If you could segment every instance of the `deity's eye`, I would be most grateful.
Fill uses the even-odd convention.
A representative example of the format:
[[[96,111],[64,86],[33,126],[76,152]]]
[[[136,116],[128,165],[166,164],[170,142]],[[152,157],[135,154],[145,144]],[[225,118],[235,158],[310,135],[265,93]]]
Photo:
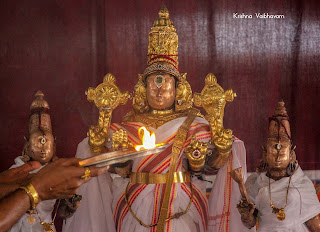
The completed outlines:
[[[41,144],[45,144],[46,142],[46,138],[43,136],[40,142]]]
[[[154,82],[157,87],[158,88],[159,88],[164,84],[165,80],[163,76],[164,75],[157,75],[154,80]]]

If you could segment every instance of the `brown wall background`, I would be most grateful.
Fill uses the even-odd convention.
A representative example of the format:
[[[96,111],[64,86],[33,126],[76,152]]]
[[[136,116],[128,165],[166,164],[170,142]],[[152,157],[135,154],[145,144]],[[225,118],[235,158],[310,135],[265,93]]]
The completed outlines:
[[[261,145],[265,143],[268,121],[278,100],[284,99],[291,119],[292,135],[297,147],[297,156],[303,169],[320,169],[318,140],[320,133],[319,113],[320,85],[319,77],[320,69],[319,55],[320,51],[320,3],[316,0],[301,1],[277,0],[265,1],[207,0],[161,1],[139,0],[132,1],[84,0],[39,0],[35,1],[25,0],[11,1],[0,1],[0,79],[1,83],[0,104],[0,119],[2,127],[0,137],[0,172],[12,166],[15,157],[21,154],[24,142],[23,136],[27,134],[29,107],[37,90],[42,89],[50,105],[54,134],[57,138],[57,156],[62,157],[74,157],[77,145],[85,136],[89,126],[97,122],[97,111],[93,103],[87,102],[84,92],[90,86],[94,87],[102,81],[104,74],[110,72],[114,74],[121,89],[132,91],[138,75],[146,68],[146,57],[149,31],[163,2],[167,6],[179,36],[179,51],[180,71],[188,73],[187,78],[196,93],[203,88],[205,75],[211,71],[216,75],[221,86],[225,88],[232,88],[238,95],[234,102],[227,105],[225,112],[225,127],[233,129],[235,135],[246,143],[248,168],[252,171],[261,154]],[[284,14],[286,19],[256,19],[254,13]],[[131,108],[129,103],[118,108],[114,114],[114,121],[118,121]],[[233,19],[234,12],[249,14],[253,14],[253,19]]]

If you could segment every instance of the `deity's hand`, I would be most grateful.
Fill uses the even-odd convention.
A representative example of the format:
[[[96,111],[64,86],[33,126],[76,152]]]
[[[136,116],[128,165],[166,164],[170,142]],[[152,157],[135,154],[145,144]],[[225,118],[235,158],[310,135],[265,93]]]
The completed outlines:
[[[232,144],[234,140],[233,136],[232,135],[232,130],[228,129],[225,129],[221,130],[219,134],[217,134],[213,139],[212,137],[212,142],[215,146],[216,150],[212,156],[208,159],[208,163],[209,167],[213,168],[218,169],[223,166],[228,159],[232,148]]]
[[[201,171],[205,164],[206,156],[208,152],[208,143],[198,141],[195,136],[192,136],[192,138],[189,145],[184,149],[184,153],[185,153],[188,159],[190,168],[194,171],[199,172],[197,171]]]
[[[256,217],[254,214],[255,210],[255,206],[254,204],[250,202],[250,203],[246,200],[242,199],[242,200],[238,205],[237,203],[237,208],[241,216],[241,219],[245,226],[249,228],[251,228],[256,225]]]
[[[68,218],[72,216],[76,211],[80,204],[82,197],[81,195],[75,194],[70,198],[66,199],[62,199],[60,202],[59,208],[58,211],[58,215],[62,218]]]
[[[90,180],[90,178],[103,174],[107,172],[110,166],[100,168],[96,167],[90,167],[90,177],[86,178],[84,177],[85,173],[85,169],[83,167],[79,167],[79,159],[73,158],[69,158],[67,159],[59,159],[47,165],[43,168],[32,178],[31,183],[34,187],[38,193],[40,201],[50,199],[58,199],[69,198],[76,194],[79,187],[86,182]]]
[[[99,112],[99,115],[98,124],[89,128],[88,137],[89,135],[89,145],[92,151],[97,154],[101,152],[104,148],[104,146],[108,138],[108,133],[110,125],[112,110],[110,109],[105,109],[101,108]]]

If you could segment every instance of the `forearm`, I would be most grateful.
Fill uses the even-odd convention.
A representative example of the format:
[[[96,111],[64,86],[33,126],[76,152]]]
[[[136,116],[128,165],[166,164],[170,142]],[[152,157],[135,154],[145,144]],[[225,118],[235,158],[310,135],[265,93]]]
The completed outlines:
[[[18,189],[20,186],[17,184],[0,184],[0,199],[4,198],[4,197]]]
[[[227,161],[229,157],[230,152],[223,153],[218,151],[219,150],[216,150],[207,158],[206,165],[207,166],[211,169],[215,169],[217,170],[221,168]]]
[[[320,230],[320,218],[318,214],[317,216],[316,216],[313,218],[307,221],[306,224],[308,228],[311,232],[319,232]]]
[[[9,230],[22,216],[25,213],[29,210],[31,206],[30,203],[30,199],[26,192],[20,189],[15,191],[15,192],[0,200],[0,232],[3,232]]]

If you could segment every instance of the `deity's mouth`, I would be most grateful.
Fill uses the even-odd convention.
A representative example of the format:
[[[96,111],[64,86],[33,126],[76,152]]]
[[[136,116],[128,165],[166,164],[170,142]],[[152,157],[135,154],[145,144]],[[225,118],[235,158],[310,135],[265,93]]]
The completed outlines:
[[[45,152],[43,153],[42,154],[41,152],[40,157],[43,159],[47,157],[47,153]]]
[[[156,100],[158,102],[163,102],[163,98],[161,97],[157,97]]]

